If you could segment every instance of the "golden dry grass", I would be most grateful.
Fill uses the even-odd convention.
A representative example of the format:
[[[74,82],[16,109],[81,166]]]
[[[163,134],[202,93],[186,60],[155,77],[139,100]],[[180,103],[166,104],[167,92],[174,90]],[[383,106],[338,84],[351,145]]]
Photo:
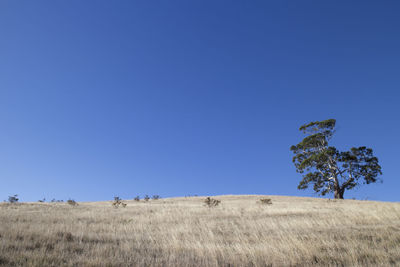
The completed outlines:
[[[9,266],[307,266],[311,265],[324,266],[379,266],[400,265],[400,203],[389,203],[351,200],[333,201],[321,199],[275,196],[219,196],[214,198],[222,201],[218,207],[210,208],[204,206],[204,197],[176,198],[145,202],[124,201],[128,204],[126,208],[113,208],[110,202],[80,203],[74,208],[65,203],[46,203],[0,204],[0,265]],[[258,204],[257,200],[264,197],[272,198],[273,205]]]

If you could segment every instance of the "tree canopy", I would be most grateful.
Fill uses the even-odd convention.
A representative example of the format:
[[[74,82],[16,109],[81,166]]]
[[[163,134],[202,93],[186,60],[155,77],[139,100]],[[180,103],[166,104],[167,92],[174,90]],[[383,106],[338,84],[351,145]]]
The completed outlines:
[[[328,119],[328,120],[312,122],[301,126],[299,130],[307,135],[301,142],[290,147],[294,154],[293,161],[297,171],[302,174],[303,178],[298,185],[298,189],[305,189],[312,185],[315,192],[324,195],[330,193],[334,193],[334,198],[343,199],[345,190],[352,189],[361,184],[368,184],[377,182],[382,172],[377,158],[373,154],[373,150],[364,146],[358,147],[353,147],[348,151],[341,152],[333,146],[328,145],[335,132],[336,119]]]

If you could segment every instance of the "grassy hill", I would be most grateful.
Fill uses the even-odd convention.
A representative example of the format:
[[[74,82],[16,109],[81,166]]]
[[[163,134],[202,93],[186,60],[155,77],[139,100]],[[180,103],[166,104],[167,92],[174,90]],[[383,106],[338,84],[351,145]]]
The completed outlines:
[[[80,203],[76,207],[63,203],[34,203],[0,204],[0,265],[9,266],[307,266],[311,265],[324,266],[377,266],[400,265],[400,203],[394,203],[348,200],[335,201],[324,199],[277,196],[215,196],[221,203],[218,207],[209,208],[204,205],[204,197],[173,198],[138,202],[134,201],[124,201],[128,206],[116,208],[112,207],[111,202]],[[258,200],[264,197],[272,198],[273,205],[259,204]]]

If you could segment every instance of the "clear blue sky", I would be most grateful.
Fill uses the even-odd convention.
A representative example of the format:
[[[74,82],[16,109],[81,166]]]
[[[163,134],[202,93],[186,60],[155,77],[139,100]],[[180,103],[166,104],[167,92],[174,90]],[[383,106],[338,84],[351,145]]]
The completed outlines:
[[[80,201],[107,200],[117,196],[128,199],[143,194],[167,196],[238,194],[262,194],[315,196],[314,192],[296,190],[300,177],[292,164],[290,146],[301,141],[300,125],[310,121],[337,118],[338,129],[332,144],[341,149],[362,145],[372,147],[383,168],[383,183],[366,186],[344,194],[348,198],[399,201],[400,71],[400,1],[98,1],[3,1],[0,8],[0,201],[15,193],[24,201],[35,201],[42,198],[73,199]]]

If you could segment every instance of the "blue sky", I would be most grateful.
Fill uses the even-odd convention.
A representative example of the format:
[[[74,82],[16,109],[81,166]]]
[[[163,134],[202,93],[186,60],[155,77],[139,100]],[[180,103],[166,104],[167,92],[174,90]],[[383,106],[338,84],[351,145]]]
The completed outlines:
[[[382,166],[384,183],[365,186],[344,195],[348,198],[399,201],[400,180],[398,173],[399,159],[400,101],[400,5],[398,1],[93,1],[9,1],[0,1],[0,201],[15,193],[24,201],[35,201],[44,197],[82,201],[107,200],[117,196],[128,199],[143,194],[167,196],[237,194],[257,194],[315,196],[312,191],[298,191],[297,185],[301,178],[292,164],[290,146],[299,142],[302,136],[298,129],[303,123],[331,118],[337,119],[337,133],[331,143],[341,149],[364,145],[373,148]]]

